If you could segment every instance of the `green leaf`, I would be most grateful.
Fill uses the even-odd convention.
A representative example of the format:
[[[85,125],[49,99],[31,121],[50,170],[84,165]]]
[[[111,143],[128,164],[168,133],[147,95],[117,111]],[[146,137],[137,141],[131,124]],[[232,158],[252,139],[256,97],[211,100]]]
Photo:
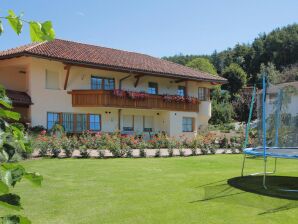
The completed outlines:
[[[4,27],[3,29],[2,21],[0,21],[0,36],[4,31]]]
[[[12,108],[11,101],[7,96],[3,96],[5,97],[1,97],[0,100],[0,104],[9,109],[11,109]],[[0,25],[1,26],[1,23]],[[1,27],[0,28],[1,30]]]
[[[9,160],[9,156],[5,150],[1,150],[3,151],[0,151],[0,161],[8,161]]]
[[[43,181],[43,176],[42,176],[38,173],[30,172],[26,172],[24,176],[24,178],[25,178],[34,184],[38,186],[41,186],[41,182]]]
[[[2,164],[1,168],[2,174],[2,180],[6,185],[11,186],[15,186],[16,183],[20,181],[25,173],[25,170],[21,165],[12,163],[5,163],[7,164]]]
[[[31,221],[25,217],[16,215],[10,215],[2,217],[1,216],[2,222],[2,224],[31,224]]]
[[[42,35],[43,37],[43,32],[41,31],[41,27],[42,27],[40,23],[33,21],[31,21],[30,24],[30,33],[31,41],[34,42],[38,42],[43,41]]]
[[[19,120],[20,118],[20,114],[16,112],[11,111],[3,109],[4,108],[0,108],[0,117],[4,117],[2,118],[8,119]]]
[[[33,42],[37,42],[49,40],[53,40],[55,38],[55,34],[54,30],[50,21],[47,21],[41,24],[41,23],[35,21],[31,21],[30,24],[30,33],[31,39]]]
[[[41,24],[41,32],[42,30],[44,37],[43,35],[43,40],[53,40],[55,37],[55,32],[52,26],[52,25],[51,21],[47,21]]]
[[[17,196],[19,195],[8,193],[10,194],[6,194],[0,195],[0,205],[5,207],[13,209],[18,210],[22,209],[20,202],[20,196]]]
[[[8,187],[4,182],[0,180],[0,193],[4,193],[5,194],[9,192],[9,188]]]
[[[9,10],[8,13],[9,15],[6,17],[10,25],[15,32],[19,35],[21,33],[23,24],[22,25],[22,20],[21,22],[20,17],[17,17],[13,10]]]

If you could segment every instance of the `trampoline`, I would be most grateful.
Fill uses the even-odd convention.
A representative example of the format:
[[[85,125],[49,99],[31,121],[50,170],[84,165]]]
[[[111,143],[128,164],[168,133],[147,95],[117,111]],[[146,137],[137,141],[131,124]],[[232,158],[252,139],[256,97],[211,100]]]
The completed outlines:
[[[269,83],[265,74],[263,75],[262,84],[263,88],[258,92],[254,86],[252,96],[248,121],[246,127],[245,139],[243,152],[244,156],[242,165],[241,176],[244,176],[245,161],[248,156],[258,157],[262,157],[264,168],[262,172],[251,174],[249,175],[263,175],[263,187],[267,190],[266,177],[265,176],[276,173],[277,159],[298,159],[298,82],[292,82],[274,85]],[[274,158],[274,168],[272,172],[267,172],[267,158],[269,157]],[[254,123],[254,127],[250,127],[254,109],[256,112],[256,119]],[[254,138],[249,138],[252,131],[254,134]],[[287,191],[298,191],[298,189],[291,189]]]
[[[266,157],[280,158],[297,159],[298,159],[298,147],[294,147],[280,148],[273,147],[271,148],[267,148],[266,151]],[[248,155],[255,156],[264,156],[264,149],[262,148],[246,148],[245,150],[244,148],[244,153]]]

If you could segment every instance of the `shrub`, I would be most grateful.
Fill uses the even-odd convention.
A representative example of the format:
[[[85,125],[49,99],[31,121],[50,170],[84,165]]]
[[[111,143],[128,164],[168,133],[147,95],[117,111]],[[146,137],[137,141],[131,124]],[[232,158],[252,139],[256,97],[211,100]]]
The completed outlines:
[[[71,137],[63,136],[61,139],[61,147],[64,151],[65,152],[65,156],[69,158],[70,157],[72,156],[73,152],[76,149],[74,148],[78,148],[77,137],[75,136]]]
[[[143,140],[139,141],[137,146],[136,147],[136,148],[141,149],[152,148],[152,145],[151,145]]]
[[[173,148],[169,148],[168,151],[168,153],[169,157],[173,157]]]
[[[197,153],[197,148],[191,148],[192,154],[192,156],[195,156]]]
[[[161,155],[161,150],[160,149],[156,149],[155,153],[155,157],[160,157]]]
[[[179,155],[181,156],[185,156],[184,150],[181,148],[179,148]]]
[[[50,140],[48,144],[49,149],[51,153],[51,155],[54,159],[55,158],[59,157],[59,155],[61,151],[61,143],[60,138],[55,137],[57,136],[54,136],[50,137]]]
[[[127,149],[126,152],[126,157],[128,158],[132,158],[133,157],[133,153],[132,149]]]
[[[39,155],[43,157],[47,155],[48,154],[49,144],[49,137],[45,135],[45,132],[41,132],[43,133],[40,133],[34,142],[35,142],[34,144],[35,148],[38,148],[39,150]]]
[[[146,157],[146,153],[145,149],[140,149],[140,157]]]
[[[202,155],[207,155],[208,153],[208,148],[201,148]]]
[[[29,131],[35,134],[38,134],[47,129],[43,126],[41,125],[37,125],[39,126],[34,126],[29,128]]]
[[[227,148],[228,146],[228,139],[225,137],[221,139],[219,143],[221,149],[222,148]]]
[[[85,145],[83,145],[79,147],[79,150],[81,158],[89,158],[90,157],[90,153],[88,149],[87,149]]]
[[[211,154],[216,154],[217,149],[212,147],[209,149]]]
[[[105,150],[99,150],[99,158],[102,158],[102,160],[105,156]]]

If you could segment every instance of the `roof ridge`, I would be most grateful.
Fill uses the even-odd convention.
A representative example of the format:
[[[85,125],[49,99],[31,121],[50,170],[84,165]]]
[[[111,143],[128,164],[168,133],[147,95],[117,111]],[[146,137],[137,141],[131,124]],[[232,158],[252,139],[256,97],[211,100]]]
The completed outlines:
[[[26,52],[34,48],[43,44],[47,43],[49,41],[44,41],[42,42],[34,42],[30,44],[33,46],[29,46],[29,47],[24,49],[25,53]]]
[[[133,54],[143,55],[151,57],[160,59],[160,58],[152,56],[147,54],[141,53],[135,51],[131,51],[120,49],[113,48],[100,45],[86,43],[78,41],[62,39],[60,38],[56,38],[53,40],[58,40],[67,42],[71,42],[72,43],[85,45],[93,47],[102,48],[118,51],[129,53],[135,53]]]

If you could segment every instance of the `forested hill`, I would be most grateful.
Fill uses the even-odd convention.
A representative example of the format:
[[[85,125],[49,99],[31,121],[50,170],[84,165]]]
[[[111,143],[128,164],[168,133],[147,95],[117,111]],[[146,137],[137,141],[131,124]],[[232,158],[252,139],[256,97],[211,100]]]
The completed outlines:
[[[221,52],[215,52],[211,55],[178,55],[162,58],[164,59],[185,65],[195,58],[201,57],[208,58],[215,67],[218,74],[222,74],[225,68],[234,63],[238,64],[246,72],[248,83],[253,83],[257,80],[257,76],[261,68],[269,70],[274,70],[280,74],[285,73],[289,74],[285,81],[293,81],[298,79],[298,74],[292,74],[291,69],[297,73],[298,69],[297,62],[298,64],[298,24],[288,25],[288,26],[276,29],[267,34],[261,34],[250,44],[238,44]]]

